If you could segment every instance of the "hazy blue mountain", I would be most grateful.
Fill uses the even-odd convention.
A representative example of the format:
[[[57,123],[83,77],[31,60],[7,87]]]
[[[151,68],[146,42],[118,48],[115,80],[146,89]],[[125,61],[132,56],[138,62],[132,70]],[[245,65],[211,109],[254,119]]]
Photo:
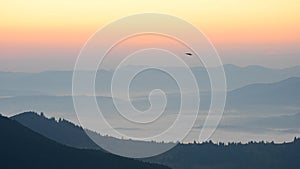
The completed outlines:
[[[300,77],[293,77],[282,81],[274,83],[265,83],[253,84],[228,92],[226,106],[226,111],[231,111],[233,110],[237,113],[249,112],[254,114],[257,113],[267,113],[272,114],[285,113],[298,113],[300,109]],[[19,96],[4,98],[0,98],[0,111],[4,112],[11,115],[16,113],[28,110],[44,111],[47,112],[60,113],[60,117],[74,116],[75,114],[72,98],[71,96],[50,96],[39,95],[35,96]],[[97,101],[104,114],[112,115],[116,110],[111,97],[98,96]],[[166,95],[168,100],[166,111],[170,113],[176,112],[179,110],[180,100],[180,95],[175,93],[171,93]],[[136,97],[132,97],[132,104],[143,111],[149,107],[148,95],[141,95]],[[201,93],[200,110],[208,110],[210,103],[210,95],[207,93]],[[89,96],[82,96],[80,97],[87,101],[93,98]],[[123,101],[124,105],[128,103],[127,101]]]
[[[18,96],[12,97],[0,98],[0,111],[5,112],[8,114],[15,114],[15,112],[20,112],[32,110],[40,111],[51,112],[55,114],[59,114],[62,117],[66,117],[63,115],[70,116],[74,116],[75,114],[74,108],[73,101],[71,96],[53,96],[41,95],[38,95],[34,96]],[[113,104],[112,99],[109,97],[99,96],[97,100],[99,104],[105,112],[111,111],[115,110]],[[79,97],[82,98],[85,102],[85,100],[88,101],[93,98],[89,96],[83,96]]]
[[[216,131],[216,137],[220,136],[222,139],[213,139],[215,140],[219,140],[227,142],[233,141],[239,141],[246,142],[255,139],[256,141],[263,140],[271,141],[280,142],[280,143],[284,141],[289,140],[295,136],[300,136],[300,112],[295,114],[280,115],[276,115],[260,116],[261,115],[253,116],[246,116],[248,115],[242,116],[241,115],[235,116],[223,116],[223,117]],[[242,137],[235,137],[240,134]]]
[[[256,83],[272,83],[293,77],[300,77],[300,66],[290,67],[292,68],[278,69],[272,69],[254,65],[245,67],[240,67],[233,65],[227,65],[224,67],[225,71],[227,80],[228,88],[229,90],[233,90],[248,85]]]
[[[294,77],[275,83],[268,83],[252,84],[232,91],[228,93],[227,98],[227,109],[247,110],[248,109],[259,111],[263,109],[268,109],[272,111],[276,108],[289,108],[299,112],[300,104],[300,77]]]
[[[266,117],[250,117],[243,119],[241,119],[235,122],[231,122],[226,124],[225,123],[220,126],[221,127],[228,127],[235,128],[235,130],[241,130],[245,132],[248,130],[249,131],[253,131],[254,129],[258,130],[258,132],[272,131],[279,133],[295,133],[297,136],[300,132],[300,113],[295,113],[297,114],[285,115],[277,115]]]
[[[1,80],[0,89],[0,96],[39,95],[70,95],[72,87],[72,71],[45,71],[47,72],[35,73],[22,73],[0,72],[0,82]],[[231,90],[239,88],[250,84],[259,83],[271,83],[293,77],[300,77],[300,66],[283,69],[273,69],[257,66],[240,67],[232,65],[225,65],[224,68],[227,79],[228,89]],[[144,72],[138,76],[136,78],[132,84],[132,92],[144,92],[152,88],[156,88],[157,86],[170,92],[179,90],[174,81],[171,77],[154,70],[150,70]],[[110,92],[110,85],[113,73],[113,70],[98,70],[96,78],[96,92],[99,94],[104,94]],[[205,91],[209,90],[210,86],[208,75],[204,67],[193,67],[192,69],[198,82],[201,91]],[[171,69],[182,75],[182,68],[178,67],[175,67]],[[136,66],[130,66],[125,68],[126,71],[134,70]],[[83,74],[90,74],[86,71],[82,71]]]
[[[35,93],[51,94],[51,93],[55,94],[68,92],[68,94],[71,90],[70,85],[72,74],[71,72],[57,71],[50,71],[52,72],[30,73],[21,73],[17,72],[15,73],[5,72],[1,72],[0,75],[1,83],[0,87],[2,90],[15,91],[15,92],[10,94],[17,95],[22,95],[22,93],[19,93],[20,90],[24,92],[29,91],[34,91],[31,95]]]
[[[278,82],[272,83],[263,83],[251,84],[228,92],[227,95],[226,102],[225,111],[231,112],[233,111],[239,114],[245,114],[242,112],[249,112],[252,114],[267,113],[270,115],[274,115],[280,113],[296,113],[300,112],[300,77],[292,77]],[[180,95],[175,93],[167,94],[168,98],[168,104],[167,109],[172,111],[178,110],[178,105],[180,105]],[[208,110],[210,103],[211,98],[209,92],[200,92],[200,110]],[[143,106],[146,107],[148,100],[147,95],[134,98],[133,104],[139,107]]]
[[[44,71],[46,72],[34,73],[25,73],[17,72],[13,73],[9,72],[0,72],[0,80],[1,82],[0,87],[1,91],[0,96],[7,96],[9,93],[9,96],[38,95],[70,95],[72,92],[72,81],[73,71]],[[111,72],[102,70],[97,73],[97,83],[99,92],[104,93],[109,90],[108,86],[99,83],[109,84],[110,80],[112,76]],[[86,74],[91,74],[85,71],[81,71],[81,73]]]
[[[1,145],[0,160],[1,168],[10,169],[27,168],[34,169],[38,169],[42,168],[47,169],[57,169],[55,168],[70,169],[103,168],[109,168],[114,169],[118,168],[137,169],[159,169],[168,168],[160,165],[145,163],[135,160],[121,157],[95,150],[76,149],[59,144],[35,132],[13,120],[0,116],[0,137],[1,135],[0,144]]]

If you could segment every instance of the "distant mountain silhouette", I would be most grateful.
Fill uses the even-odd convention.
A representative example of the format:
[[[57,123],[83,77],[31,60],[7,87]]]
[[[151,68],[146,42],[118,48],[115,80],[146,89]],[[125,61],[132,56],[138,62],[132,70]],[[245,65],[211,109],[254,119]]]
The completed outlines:
[[[17,122],[6,117],[0,116],[0,163],[0,167],[4,169],[20,169],[18,168],[43,169],[84,169],[89,168],[93,169],[104,168],[115,169],[119,168],[134,169],[167,169],[167,167],[155,164],[146,163],[131,159],[121,157],[95,150],[77,149],[61,145],[31,130]]]

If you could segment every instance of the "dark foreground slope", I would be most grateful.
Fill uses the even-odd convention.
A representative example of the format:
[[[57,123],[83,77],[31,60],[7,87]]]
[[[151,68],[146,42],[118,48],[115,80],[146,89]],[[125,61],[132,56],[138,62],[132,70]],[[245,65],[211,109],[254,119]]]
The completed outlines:
[[[34,132],[13,120],[0,116],[0,169],[16,169],[20,168],[41,169],[88,169],[98,168],[105,169],[115,169],[119,168],[126,169],[164,169],[168,167],[158,165],[140,162],[132,159],[124,158],[94,150],[86,150],[67,147],[50,140],[39,134]]]

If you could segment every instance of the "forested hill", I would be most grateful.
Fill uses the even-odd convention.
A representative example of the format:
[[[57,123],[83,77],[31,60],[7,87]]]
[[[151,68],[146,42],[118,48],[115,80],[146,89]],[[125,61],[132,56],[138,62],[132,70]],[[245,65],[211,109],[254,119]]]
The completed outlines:
[[[300,169],[300,139],[296,139],[292,142],[279,144],[259,142],[251,142],[247,144],[236,143],[232,143],[227,145],[222,144],[215,144],[211,142],[204,143],[200,144],[180,144],[168,152],[152,158],[145,160],[148,161],[155,162],[169,166],[174,169]]]
[[[1,169],[18,169],[22,168],[31,169],[85,169],[121,169],[167,169],[168,167],[155,164],[151,164],[131,159],[121,157],[95,150],[87,150],[68,147],[55,142],[39,134],[34,132],[15,121],[0,115],[0,157]]]
[[[280,144],[259,142],[250,142],[246,144],[236,143],[231,143],[227,145],[223,144],[224,143],[215,144],[211,142],[187,144],[179,144],[171,150],[158,156],[147,159],[143,159],[147,162],[162,164],[170,167],[174,169],[249,169],[300,169],[300,163],[298,159],[300,159],[300,140],[296,138],[293,142]],[[65,120],[54,120],[54,118],[47,118],[43,115],[39,115],[33,112],[27,112],[11,117],[11,118],[16,120],[22,124],[35,131],[58,142],[79,148],[84,147],[93,149],[93,146],[90,147],[90,141],[82,128],[71,123]],[[108,138],[112,144],[117,143],[125,143],[130,142],[136,145],[134,141],[119,140],[111,137]],[[103,138],[107,137],[99,135],[99,137]],[[81,140],[80,144],[75,140]],[[73,142],[67,142],[72,139],[73,139]],[[143,144],[149,144],[147,141]],[[87,139],[87,143],[83,141]],[[75,144],[69,144],[71,143],[77,143]]]

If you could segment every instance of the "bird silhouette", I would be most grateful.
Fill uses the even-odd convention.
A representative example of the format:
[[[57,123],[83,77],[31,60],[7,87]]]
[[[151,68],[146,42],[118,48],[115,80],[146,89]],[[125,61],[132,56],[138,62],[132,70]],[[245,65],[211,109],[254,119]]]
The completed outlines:
[[[191,56],[193,54],[189,52],[184,53],[189,56]]]

